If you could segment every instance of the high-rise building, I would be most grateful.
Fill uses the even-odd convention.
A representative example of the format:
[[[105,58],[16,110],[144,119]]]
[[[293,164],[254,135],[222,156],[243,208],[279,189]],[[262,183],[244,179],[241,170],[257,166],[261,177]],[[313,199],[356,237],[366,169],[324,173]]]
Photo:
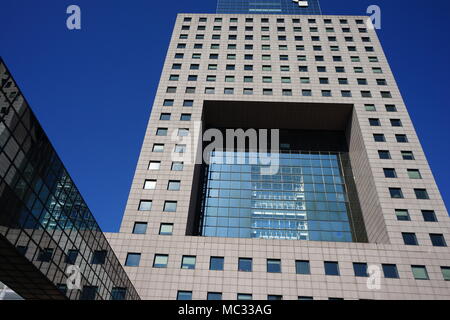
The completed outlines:
[[[310,0],[306,1],[296,0],[218,0],[216,13],[223,14],[291,14],[300,15],[302,14],[317,15],[321,14],[320,4],[318,0]]]
[[[217,14],[178,14],[119,234],[107,235],[141,296],[148,299],[450,299],[450,253],[446,244],[450,237],[450,220],[378,37],[365,16],[297,15],[285,8],[293,8],[296,2],[258,1],[261,10],[255,9],[256,1],[219,1]],[[278,129],[278,147],[270,154],[278,159],[278,170],[266,173],[267,163],[261,160],[262,150],[248,146],[212,150],[208,144],[212,139],[210,133],[227,133],[229,129],[244,129],[248,143],[252,138],[263,140],[264,129]],[[315,13],[319,13],[317,1],[308,1]],[[128,264],[130,257],[139,257],[140,263]],[[281,11],[266,9],[276,4]]]
[[[1,58],[0,60],[0,299],[38,299],[61,300],[69,299],[98,300],[138,300],[139,296],[74,183],[28,104],[24,96]]]

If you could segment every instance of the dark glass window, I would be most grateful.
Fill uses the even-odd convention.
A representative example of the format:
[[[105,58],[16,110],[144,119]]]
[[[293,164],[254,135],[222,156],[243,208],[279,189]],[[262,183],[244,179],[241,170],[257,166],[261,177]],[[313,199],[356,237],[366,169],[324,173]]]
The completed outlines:
[[[281,260],[277,259],[267,259],[267,272],[272,273],[281,273]]]
[[[422,210],[422,215],[425,222],[437,222],[437,218],[434,211],[430,210]]]
[[[375,134],[373,135],[374,137],[374,141],[377,142],[386,142],[386,140],[384,134]]]
[[[381,123],[379,119],[374,118],[370,118],[369,121],[370,126],[381,126]]]
[[[358,277],[368,277],[367,267],[367,263],[353,263],[353,267],[355,276]]]
[[[283,300],[283,299],[282,295],[268,295],[267,299],[270,300]]]
[[[395,264],[382,264],[382,267],[385,279],[386,278],[390,278],[395,279],[399,278],[397,267]]]
[[[80,300],[95,300],[98,289],[98,287],[96,286],[84,286],[82,292],[80,296]]]
[[[389,151],[385,150],[380,150],[378,151],[379,155],[379,158],[382,159],[391,159],[391,156]]]
[[[52,248],[44,248],[46,249],[41,249],[37,258],[37,261],[44,262],[50,262],[53,256],[54,249]]]
[[[210,265],[209,270],[211,270],[222,271],[224,268],[224,257],[211,257],[210,260]]]
[[[184,269],[195,269],[196,261],[196,257],[194,256],[183,256],[182,259],[181,268]]]
[[[79,250],[76,249],[72,249],[68,251],[67,255],[66,260],[65,262],[69,264],[74,265],[76,262],[78,256]]]
[[[104,264],[106,259],[107,253],[107,251],[105,250],[97,250],[95,251],[94,251],[91,262],[91,264]]]
[[[415,194],[417,199],[428,200],[429,198],[429,196],[426,189],[414,189]]]
[[[402,159],[405,160],[415,160],[415,158],[413,154],[413,152],[409,151],[401,151]]]
[[[405,245],[412,245],[417,246],[418,244],[417,238],[415,233],[402,233],[402,235],[404,242]]]
[[[324,262],[325,274],[328,275],[334,276],[338,276],[340,275],[338,262],[332,262],[326,261]]]
[[[309,261],[305,261],[300,260],[296,261],[296,273],[299,274],[310,274],[310,265]]]
[[[397,178],[396,170],[392,168],[385,168],[383,169],[385,177],[388,178]]]
[[[389,190],[391,198],[400,199],[400,198],[404,198],[402,190],[399,188],[389,188]]]
[[[395,209],[396,216],[398,221],[410,221],[410,216],[408,210],[404,209]]]
[[[252,259],[250,258],[239,258],[238,265],[238,271],[251,272],[252,270]]]
[[[430,238],[433,245],[433,246],[438,247],[447,247],[446,242],[444,237],[443,234],[429,234]]]
[[[127,289],[125,288],[117,287],[113,287],[111,293],[111,300],[124,300],[126,299],[126,295]]]

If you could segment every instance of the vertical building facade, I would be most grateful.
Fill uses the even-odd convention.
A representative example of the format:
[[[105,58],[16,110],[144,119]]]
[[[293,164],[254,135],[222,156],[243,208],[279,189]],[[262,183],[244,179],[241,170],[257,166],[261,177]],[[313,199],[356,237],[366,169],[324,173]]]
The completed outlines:
[[[237,1],[219,1],[218,14],[178,14],[133,181],[120,232],[106,235],[140,295],[147,299],[450,299],[449,217],[392,72],[375,31],[369,27],[365,16],[296,15],[285,11],[254,14]],[[274,174],[265,174],[259,156],[263,152],[245,147],[225,150],[209,150],[202,136],[210,129],[225,133],[227,129],[254,129],[261,140],[261,130],[279,129],[279,146],[276,150],[279,166]],[[236,160],[228,163],[222,159],[228,157]]]

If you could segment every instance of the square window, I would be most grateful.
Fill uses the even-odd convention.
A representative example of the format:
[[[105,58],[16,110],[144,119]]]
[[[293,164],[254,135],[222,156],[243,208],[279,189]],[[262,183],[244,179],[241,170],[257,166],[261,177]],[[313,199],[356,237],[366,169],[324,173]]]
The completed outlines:
[[[225,88],[224,90],[224,94],[230,94],[230,95],[234,94],[234,89],[232,88]]]
[[[166,121],[170,120],[171,116],[171,114],[169,113],[161,113],[160,118],[161,121]]]
[[[344,97],[352,97],[352,95],[351,91],[347,90],[342,90],[341,92],[341,96]]]
[[[395,209],[395,213],[398,221],[409,221],[411,220],[410,217],[408,210],[404,209]]]
[[[128,253],[126,258],[125,265],[126,266],[132,267],[136,267],[139,266],[141,257],[141,254],[139,253]]]
[[[185,128],[179,128],[177,134],[177,136],[182,137],[190,136],[189,135],[189,129]]]
[[[281,260],[277,259],[267,259],[267,272],[272,273],[281,273]]]
[[[338,262],[332,262],[326,261],[324,262],[325,274],[327,275],[334,276],[338,276],[340,275]]]
[[[396,279],[400,278],[399,277],[397,266],[394,264],[382,264],[382,267],[384,275],[385,278]]]
[[[83,286],[83,289],[80,296],[80,300],[95,300],[97,294],[98,288],[97,286]]]
[[[312,90],[307,89],[303,89],[302,91],[302,95],[305,96],[312,96]]]
[[[415,233],[402,233],[402,237],[404,241],[404,244],[407,245],[417,246],[418,244],[417,238]]]
[[[167,188],[167,190],[172,191],[179,191],[180,189],[181,182],[178,180],[169,180]]]
[[[174,100],[170,99],[166,99],[165,101],[164,99],[163,106],[173,106],[174,102]]]
[[[181,268],[184,269],[195,269],[196,261],[196,257],[194,256],[183,256],[182,259]]]
[[[250,258],[239,258],[238,263],[238,271],[249,272],[253,271],[252,270],[252,259]]]
[[[183,103],[183,107],[192,107],[194,102],[193,100],[184,100]]]
[[[135,222],[133,229],[133,234],[146,234],[147,228],[147,223],[145,222]]]
[[[113,287],[111,293],[111,300],[116,300],[114,301],[122,300],[126,300],[126,296],[127,290],[126,288],[117,287]]]
[[[156,185],[157,181],[155,180],[145,180],[144,187],[145,190],[152,190],[156,188]]]
[[[79,252],[79,250],[75,249],[70,249],[72,250],[68,250],[67,255],[65,261],[68,264],[72,265],[76,264],[76,262]]]
[[[415,265],[413,265],[411,266],[414,279],[419,280],[429,280],[428,272],[427,271],[425,266]]]
[[[309,261],[299,260],[297,260],[296,263],[296,274],[306,274],[304,275],[310,274],[310,265]]]
[[[447,247],[446,242],[444,237],[443,234],[431,234],[429,235],[433,246],[438,247]]]
[[[210,265],[209,270],[222,271],[224,270],[224,257],[211,257],[210,260]]]
[[[391,125],[393,127],[402,127],[402,123],[400,119],[390,119]]]
[[[421,211],[424,221],[427,222],[436,222],[438,221],[435,213],[433,210],[423,210]]]
[[[319,78],[319,83],[322,84],[329,84],[329,79],[327,78]]]
[[[148,170],[159,170],[160,168],[161,162],[159,161],[150,161],[149,163]]]
[[[159,136],[167,136],[168,132],[168,129],[166,128],[158,128],[156,132],[156,135]]]
[[[164,207],[163,211],[166,212],[176,212],[177,208],[177,202],[175,201],[165,201],[164,203]]]
[[[159,233],[159,235],[172,235],[173,231],[173,224],[169,223],[161,223]]]
[[[370,126],[381,126],[381,123],[379,119],[377,118],[369,118],[369,122]]]
[[[139,206],[138,210],[141,211],[150,211],[152,208],[152,201],[150,200],[141,200],[139,204]]]
[[[168,262],[168,255],[164,254],[155,254],[153,264],[153,268],[167,268]]]
[[[385,105],[386,111],[389,112],[397,112],[397,109],[395,105]]]
[[[353,263],[353,267],[355,276],[358,277],[368,277],[367,263]]]

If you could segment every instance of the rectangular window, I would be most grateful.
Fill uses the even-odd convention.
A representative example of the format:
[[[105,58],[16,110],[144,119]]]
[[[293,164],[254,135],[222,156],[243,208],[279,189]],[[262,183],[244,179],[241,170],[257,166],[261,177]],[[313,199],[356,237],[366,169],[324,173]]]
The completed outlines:
[[[178,180],[169,180],[167,188],[167,190],[172,191],[179,191],[180,189],[181,182]]]
[[[399,277],[397,266],[394,264],[382,264],[382,267],[384,275],[385,278],[396,279],[400,278]]]
[[[367,263],[353,263],[353,267],[355,276],[358,277],[368,277],[367,267]]]
[[[417,238],[415,233],[402,233],[402,237],[405,245],[410,245],[417,246],[418,244]]]
[[[277,259],[267,259],[267,272],[272,273],[281,273],[281,260]]]
[[[422,179],[422,177],[420,171],[417,169],[407,169],[408,177],[411,179]]]
[[[396,137],[396,141],[399,143],[407,143],[408,141],[407,136],[403,134],[396,134],[395,137]]]
[[[224,270],[224,257],[211,257],[210,259],[210,263],[209,270],[222,271]]]
[[[222,293],[214,292],[208,292],[207,295],[207,300],[222,300]]]
[[[158,170],[160,169],[161,161],[150,161],[149,163],[148,170]]]
[[[182,259],[181,268],[184,269],[195,269],[196,261],[196,257],[194,256],[183,256]]]
[[[72,250],[68,250],[68,251],[65,262],[68,264],[73,265],[75,264],[78,256],[79,250],[75,249],[70,249]]]
[[[441,271],[443,276],[443,279],[446,281],[450,281],[450,267],[443,267],[445,266],[441,267]]]
[[[326,261],[324,263],[325,274],[327,275],[334,276],[338,276],[340,275],[338,262],[334,262]]]
[[[417,199],[423,200],[427,200],[430,199],[428,193],[426,189],[414,189],[414,193],[415,193]]]
[[[237,296],[237,300],[252,300],[252,295],[250,294],[238,293]]]
[[[150,200],[141,200],[139,204],[139,209],[137,210],[142,211],[150,211],[152,208],[152,201]]]
[[[167,136],[168,132],[168,128],[158,128],[156,132],[156,135],[159,136]]]
[[[164,204],[164,212],[176,212],[177,208],[177,202],[175,201],[165,201]]]
[[[252,270],[252,259],[250,258],[239,258],[238,263],[238,271],[249,272],[253,271]]]
[[[141,254],[139,253],[128,253],[126,258],[125,265],[126,266],[135,267],[139,266],[141,257]]]
[[[182,162],[172,162],[171,169],[171,171],[183,171],[184,167],[184,163]]]
[[[192,300],[192,291],[178,291],[177,294],[177,300]]]
[[[162,121],[166,121],[170,120],[171,116],[171,114],[169,113],[162,113],[160,115],[160,119],[158,119]]]
[[[161,223],[159,233],[159,235],[172,235],[173,231],[173,224],[171,223]]]
[[[434,211],[430,210],[422,210],[422,215],[425,222],[436,222],[438,221],[436,215]]]
[[[309,261],[299,260],[297,260],[296,263],[296,274],[306,274],[304,275],[310,274],[310,265]]]
[[[395,209],[395,213],[398,221],[410,221],[410,216],[408,210],[404,209]]]
[[[419,280],[429,280],[429,278],[427,270],[425,266],[417,265],[413,265],[411,266],[414,279]]]
[[[190,121],[191,119],[191,114],[184,113],[180,115],[180,121]]]
[[[118,287],[113,287],[111,293],[111,300],[125,300],[126,298],[127,289],[126,288]]]
[[[268,295],[267,298],[267,300],[283,300],[283,299],[282,295]]]
[[[380,160],[381,159],[391,159],[391,156],[389,151],[385,150],[379,150],[378,152]]]
[[[95,300],[97,294],[98,288],[97,286],[83,286],[83,288],[80,296],[80,300]]]
[[[173,106],[174,104],[174,100],[170,99],[166,99],[165,101],[164,99],[163,106]]]
[[[39,250],[39,254],[37,258],[37,261],[44,262],[49,262],[51,261],[53,257],[53,253],[54,249],[52,248],[47,248]]]
[[[366,104],[365,107],[365,111],[371,112],[375,112],[376,110],[376,109],[375,105],[371,104]]]
[[[133,234],[146,234],[147,228],[147,223],[145,222],[135,222],[133,229]]]
[[[167,268],[168,262],[168,255],[164,254],[155,254],[154,258],[153,267],[156,268]]]
[[[429,235],[433,246],[438,247],[447,247],[446,242],[444,237],[443,234],[431,234]]]
[[[397,178],[396,170],[392,168],[385,168],[383,169],[385,178]]]
[[[373,134],[374,140],[376,142],[386,142],[386,140],[384,134]]]
[[[405,160],[415,160],[415,158],[412,151],[401,151],[402,159]]]
[[[106,250],[95,250],[93,253],[92,259],[91,260],[91,264],[104,264],[106,260],[107,252]]]
[[[402,188],[389,188],[389,190],[391,198],[395,199],[399,199],[404,198],[403,193],[401,189]]]
[[[144,187],[145,190],[152,190],[156,188],[156,185],[157,181],[155,180],[145,180]]]

